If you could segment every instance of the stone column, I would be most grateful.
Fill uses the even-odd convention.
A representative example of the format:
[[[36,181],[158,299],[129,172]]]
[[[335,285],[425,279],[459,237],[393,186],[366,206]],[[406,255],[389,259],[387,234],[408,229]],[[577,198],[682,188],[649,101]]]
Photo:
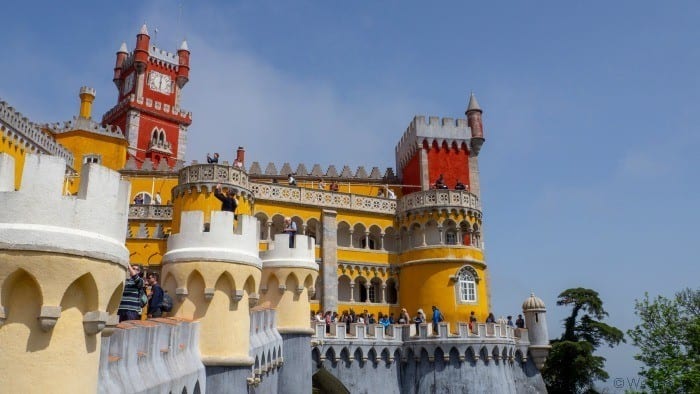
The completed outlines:
[[[430,181],[429,176],[429,168],[427,151],[421,146],[419,151],[420,157],[419,156],[420,164],[420,174],[421,190],[424,191],[429,190]]]
[[[381,300],[378,302],[386,302],[386,291],[387,287],[386,283],[382,283],[381,287],[382,291],[381,296]]]
[[[443,227],[441,226],[442,225],[438,226],[439,235],[439,239],[440,245],[444,245],[445,243]]]
[[[463,239],[463,235],[461,229],[458,227],[457,226],[456,233],[456,238],[457,236],[456,243],[458,245],[462,245],[464,244]]]
[[[353,282],[351,282],[350,285],[350,301],[353,302],[355,301],[354,294],[355,283]]]
[[[271,241],[271,233],[272,221],[268,221],[267,223],[266,221],[267,231],[267,235],[266,239],[268,242]]]
[[[480,198],[480,187],[479,174],[478,157],[470,155],[469,160],[469,191],[475,195]]]
[[[337,311],[338,297],[337,254],[337,224],[336,220],[337,212],[332,210],[323,210],[322,215],[323,240],[322,255],[322,284],[323,282],[321,302],[324,311]]]
[[[380,250],[385,250],[384,247],[384,238],[385,234],[383,233],[381,233],[380,236]]]
[[[425,246],[427,245],[426,238],[426,231],[425,227],[422,232],[422,241],[421,246]]]
[[[349,230],[350,242],[350,246],[351,248],[355,248],[353,235],[354,233],[354,231],[351,227]]]
[[[370,294],[369,290],[371,285],[370,282],[366,282],[364,286],[365,286],[366,294],[366,298],[365,302],[368,303],[370,303]]]
[[[367,232],[369,231],[365,232],[365,249],[369,249],[369,232]]]

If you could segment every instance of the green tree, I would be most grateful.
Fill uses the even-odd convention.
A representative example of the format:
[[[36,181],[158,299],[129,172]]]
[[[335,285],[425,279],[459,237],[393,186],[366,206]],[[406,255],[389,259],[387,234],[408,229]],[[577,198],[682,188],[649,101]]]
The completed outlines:
[[[659,296],[651,302],[647,293],[641,301],[637,299],[635,307],[637,316],[641,319],[641,323],[627,333],[641,352],[634,357],[645,365],[640,373],[645,379],[645,386],[655,393],[700,393],[700,289],[694,290],[687,288],[670,299]]]
[[[564,291],[558,297],[557,306],[572,306],[571,314],[564,321],[564,332],[560,339],[551,340],[552,347],[542,372],[549,393],[595,393],[593,383],[597,380],[606,381],[609,376],[604,369],[605,358],[593,354],[600,345],[606,343],[612,348],[625,340],[622,331],[601,321],[609,314],[603,309],[603,303],[596,291],[584,288],[572,288]]]

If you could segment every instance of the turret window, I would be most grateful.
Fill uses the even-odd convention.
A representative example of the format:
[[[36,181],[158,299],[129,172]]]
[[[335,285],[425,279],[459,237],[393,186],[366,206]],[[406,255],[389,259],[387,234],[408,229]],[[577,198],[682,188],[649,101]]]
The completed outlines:
[[[461,268],[458,273],[457,278],[457,288],[460,302],[477,302],[477,295],[476,291],[477,279],[473,268],[468,266]]]
[[[83,162],[85,164],[95,163],[96,164],[101,164],[101,155],[93,154],[89,154],[91,155],[84,155]]]

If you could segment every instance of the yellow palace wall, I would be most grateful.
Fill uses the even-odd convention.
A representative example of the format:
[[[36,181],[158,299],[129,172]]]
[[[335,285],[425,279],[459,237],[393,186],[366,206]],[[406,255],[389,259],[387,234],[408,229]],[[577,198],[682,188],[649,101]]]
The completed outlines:
[[[9,137],[9,135],[5,132],[4,128],[0,127],[0,152],[6,153],[10,155],[14,158],[15,168],[15,189],[18,189],[21,184],[21,178],[24,165],[24,159],[27,152],[24,147],[20,147],[19,142],[17,139]]]

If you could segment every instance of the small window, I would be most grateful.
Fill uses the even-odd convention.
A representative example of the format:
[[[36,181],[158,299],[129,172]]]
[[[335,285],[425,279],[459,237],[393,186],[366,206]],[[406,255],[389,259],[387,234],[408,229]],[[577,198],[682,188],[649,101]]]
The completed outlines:
[[[448,245],[456,245],[457,243],[457,237],[455,232],[447,232],[446,234],[446,238],[445,243]]]
[[[101,157],[100,155],[92,154],[90,155],[85,155],[83,159],[83,163],[86,164],[94,163],[95,164],[101,164]]]

